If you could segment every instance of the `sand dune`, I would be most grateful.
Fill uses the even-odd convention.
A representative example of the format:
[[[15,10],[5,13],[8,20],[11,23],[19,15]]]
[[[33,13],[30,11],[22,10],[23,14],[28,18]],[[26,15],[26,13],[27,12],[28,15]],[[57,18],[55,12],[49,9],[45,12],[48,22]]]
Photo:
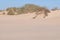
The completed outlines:
[[[36,19],[32,19],[32,16],[33,18],[34,14],[28,14],[16,15],[12,16],[6,15],[0,15],[0,40],[60,40],[60,10],[56,10],[58,11],[50,11],[52,12],[48,14],[50,15],[48,16],[44,19],[40,16],[39,15]]]

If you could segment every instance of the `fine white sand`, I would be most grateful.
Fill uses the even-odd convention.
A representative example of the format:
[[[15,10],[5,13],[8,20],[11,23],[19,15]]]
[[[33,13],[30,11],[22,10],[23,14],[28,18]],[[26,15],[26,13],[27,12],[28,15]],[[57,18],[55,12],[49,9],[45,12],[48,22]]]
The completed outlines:
[[[56,10],[58,11],[50,11],[52,12],[48,14],[50,15],[44,19],[40,17],[42,16],[38,16],[36,19],[32,19],[33,16],[34,18],[34,14],[28,14],[16,15],[12,16],[6,15],[0,15],[0,40],[60,40],[60,10]]]

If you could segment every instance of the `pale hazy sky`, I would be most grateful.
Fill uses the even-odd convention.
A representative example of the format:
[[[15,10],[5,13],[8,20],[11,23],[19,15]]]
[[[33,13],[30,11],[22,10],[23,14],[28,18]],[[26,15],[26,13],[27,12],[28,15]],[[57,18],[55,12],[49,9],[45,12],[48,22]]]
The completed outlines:
[[[28,3],[31,4],[35,4],[41,6],[45,6],[49,8],[58,7],[60,8],[60,0],[0,0],[0,9],[4,9],[10,7],[18,7],[23,6],[23,5]]]

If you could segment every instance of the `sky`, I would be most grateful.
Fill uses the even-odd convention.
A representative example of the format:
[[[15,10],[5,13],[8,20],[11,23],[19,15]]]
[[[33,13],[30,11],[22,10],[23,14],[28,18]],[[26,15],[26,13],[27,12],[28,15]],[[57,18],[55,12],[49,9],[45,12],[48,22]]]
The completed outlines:
[[[34,4],[39,6],[43,6],[48,8],[51,9],[54,7],[59,7],[60,9],[60,0],[0,0],[0,10],[3,10],[10,7],[20,7],[26,4]]]

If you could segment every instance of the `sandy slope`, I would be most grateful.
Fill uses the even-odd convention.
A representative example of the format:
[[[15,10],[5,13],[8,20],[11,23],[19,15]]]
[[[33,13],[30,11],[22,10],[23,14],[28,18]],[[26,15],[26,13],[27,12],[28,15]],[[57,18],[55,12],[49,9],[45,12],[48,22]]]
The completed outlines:
[[[46,18],[44,20],[42,17],[41,19],[39,15],[36,19],[32,19],[32,17],[35,15],[33,14],[28,14],[22,15],[24,14],[16,16],[15,16],[1,15],[0,18],[0,40],[60,40],[60,11],[50,11],[52,12],[48,14],[50,15]]]

